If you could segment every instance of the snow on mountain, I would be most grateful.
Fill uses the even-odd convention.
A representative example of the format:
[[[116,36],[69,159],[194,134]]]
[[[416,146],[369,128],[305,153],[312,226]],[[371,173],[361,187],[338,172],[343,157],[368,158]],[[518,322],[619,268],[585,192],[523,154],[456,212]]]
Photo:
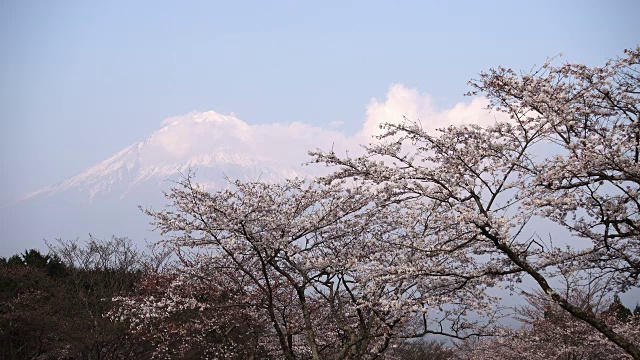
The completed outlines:
[[[84,239],[90,233],[99,238],[107,238],[113,235],[130,237],[141,247],[144,240],[157,241],[160,236],[149,227],[149,219],[138,207],[161,207],[167,205],[162,192],[168,190],[181,175],[191,171],[196,173],[195,181],[210,190],[222,189],[228,186],[228,180],[258,180],[275,183],[294,177],[308,178],[318,171],[300,164],[308,160],[306,151],[317,147],[329,148],[333,141],[340,141],[342,134],[300,123],[259,125],[249,125],[235,117],[211,112],[196,112],[164,120],[161,128],[142,141],[129,146],[103,161],[59,183],[25,195],[13,203],[0,206],[0,222],[3,239],[0,243],[0,256],[7,256],[33,247],[47,251],[43,238],[52,241],[57,238]]]
[[[191,170],[195,170],[197,174],[196,181],[211,189],[224,187],[227,181],[225,178],[245,180],[260,180],[270,182],[280,182],[287,178],[300,177],[308,177],[313,173],[309,169],[300,165],[303,160],[304,152],[289,159],[281,158],[274,149],[259,146],[270,142],[264,139],[270,134],[261,133],[236,117],[210,112],[195,112],[182,116],[167,119],[162,123],[164,127],[154,133],[145,140],[129,146],[105,160],[77,175],[67,179],[58,184],[41,189],[21,197],[18,201],[24,201],[32,198],[68,192],[83,193],[91,200],[97,195],[109,193],[123,198],[140,187],[156,186],[159,194],[166,180],[174,180]]]
[[[57,238],[84,238],[90,233],[98,237],[128,236],[137,241],[145,239],[158,240],[159,235],[149,231],[149,218],[140,211],[138,207],[159,207],[167,205],[161,190],[168,190],[179,177],[190,170],[196,170],[195,181],[212,190],[228,187],[227,179],[256,180],[279,182],[292,177],[307,177],[328,169],[301,166],[308,158],[307,151],[318,148],[356,156],[361,149],[358,145],[371,141],[371,137],[381,133],[380,124],[387,122],[399,123],[404,117],[420,121],[428,131],[462,123],[492,124],[499,115],[487,113],[487,99],[477,98],[468,103],[456,104],[452,109],[436,109],[430,96],[400,85],[395,85],[390,88],[385,101],[371,100],[362,126],[356,134],[348,135],[335,128],[323,128],[299,122],[286,123],[248,124],[234,116],[212,112],[195,112],[167,119],[161,123],[161,128],[142,141],[129,146],[114,155],[79,174],[56,184],[31,193],[10,204],[0,205],[0,232],[4,239],[0,244],[0,256],[13,254],[29,248],[44,248],[43,238],[50,240]]]

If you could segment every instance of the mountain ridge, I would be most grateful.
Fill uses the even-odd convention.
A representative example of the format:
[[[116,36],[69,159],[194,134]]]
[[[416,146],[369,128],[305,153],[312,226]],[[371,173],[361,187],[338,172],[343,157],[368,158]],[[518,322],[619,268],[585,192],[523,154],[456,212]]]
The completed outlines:
[[[79,173],[54,184],[26,194],[11,202],[0,205],[0,223],[4,240],[0,242],[0,255],[9,255],[32,247],[46,252],[44,240],[84,238],[89,234],[99,238],[107,238],[114,235],[129,237],[142,247],[145,239],[156,241],[161,237],[149,225],[149,219],[139,208],[158,208],[172,205],[163,196],[184,174],[196,171],[195,182],[211,192],[229,187],[232,180],[251,181],[258,180],[270,183],[282,182],[290,178],[308,178],[321,174],[325,168],[300,165],[308,160],[306,149],[330,146],[332,139],[341,140],[338,133],[299,123],[265,125],[249,125],[236,117],[210,111],[192,113],[167,119],[161,123],[161,127],[144,139],[126,147]]]
[[[245,180],[260,180],[268,182],[279,182],[289,178],[314,176],[313,171],[287,162],[279,162],[269,157],[268,151],[256,151],[253,141],[256,136],[248,131],[250,126],[233,115],[224,115],[211,111],[207,112],[192,112],[187,115],[169,118],[162,122],[163,127],[143,140],[126,147],[104,160],[60,182],[23,195],[7,205],[26,201],[30,199],[72,191],[86,193],[89,201],[99,194],[109,193],[124,185],[123,193],[117,194],[121,198],[125,197],[137,187],[174,179],[182,174],[195,170],[199,175],[197,180],[210,189],[222,186],[226,183],[226,178]]]

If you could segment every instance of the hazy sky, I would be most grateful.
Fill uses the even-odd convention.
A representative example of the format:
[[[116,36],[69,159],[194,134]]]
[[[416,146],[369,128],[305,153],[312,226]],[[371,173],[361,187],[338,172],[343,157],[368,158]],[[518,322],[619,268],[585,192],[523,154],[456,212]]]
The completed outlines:
[[[462,101],[467,81],[481,71],[499,65],[526,70],[548,58],[563,52],[563,60],[596,65],[640,43],[639,1],[395,1],[323,2],[319,7],[307,1],[201,1],[4,1],[0,3],[0,123],[1,158],[0,199],[15,196],[59,181],[77,173],[158,129],[163,118],[184,114],[193,110],[232,113],[251,125],[298,122],[338,130],[348,135],[359,131],[374,97],[383,103],[397,84],[431,99],[442,110]]]

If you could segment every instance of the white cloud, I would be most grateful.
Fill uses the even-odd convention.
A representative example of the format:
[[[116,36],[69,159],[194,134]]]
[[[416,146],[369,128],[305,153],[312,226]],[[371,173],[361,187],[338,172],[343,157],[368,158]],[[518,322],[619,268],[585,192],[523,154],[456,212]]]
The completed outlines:
[[[401,84],[390,85],[385,100],[381,102],[377,98],[372,98],[367,108],[366,117],[360,134],[366,137],[378,135],[383,133],[379,126],[384,123],[402,123],[404,116],[410,119],[431,118],[436,112],[432,102],[431,96],[427,94],[421,94],[415,89],[410,89]]]
[[[355,136],[347,136],[337,128],[343,123],[334,121],[325,128],[299,122],[251,125],[244,122],[233,115],[224,115],[213,112],[192,112],[186,115],[168,118],[162,122],[163,128],[149,138],[141,157],[144,162],[170,162],[183,161],[215,152],[237,155],[263,161],[271,161],[290,164],[300,164],[309,160],[306,152],[319,148],[325,150],[333,149],[340,154],[349,151],[353,154],[359,153],[360,145],[372,141],[372,137],[381,133],[379,125],[386,122],[399,123],[403,121],[403,117],[420,122],[427,131],[435,133],[435,129],[449,126],[474,123],[484,125],[493,123],[497,114],[487,111],[488,100],[480,97],[467,102],[461,102],[448,109],[437,109],[430,95],[400,84],[394,84],[388,90],[385,99],[381,100],[373,98],[368,105],[367,110],[360,129]]]
[[[216,154],[237,159],[241,158],[260,161],[271,161],[280,163],[297,165],[309,160],[307,151],[316,148],[330,148],[333,143],[345,143],[349,141],[343,133],[299,122],[250,125],[232,115],[224,115],[211,111],[206,112],[194,112],[166,119],[161,123],[164,127],[150,136],[140,148],[140,159],[144,166],[178,163],[188,161],[198,161]]]
[[[302,163],[310,160],[307,154],[308,150],[314,150],[317,148],[326,149],[330,149],[334,143],[341,144],[349,143],[349,139],[341,132],[298,122],[286,124],[265,124],[252,126],[253,130],[253,138],[257,149],[272,158],[290,163]]]
[[[370,101],[360,136],[367,138],[381,134],[380,124],[387,123],[401,123],[405,117],[412,121],[419,121],[425,130],[434,134],[436,129],[443,128],[453,125],[473,124],[486,125],[493,124],[498,116],[505,120],[503,115],[487,110],[489,103],[488,99],[481,97],[474,98],[469,102],[461,102],[449,109],[439,109],[435,106],[432,98],[429,94],[421,93],[416,89],[408,88],[401,84],[393,84],[389,89],[383,102],[375,98]]]
[[[187,114],[166,119],[161,123],[164,127],[150,136],[147,140],[141,153],[141,161],[148,163],[171,163],[184,161],[199,155],[215,152],[231,152],[249,155],[253,150],[241,145],[250,143],[251,127],[241,120],[231,115],[227,116],[210,111],[208,112],[192,112]]]

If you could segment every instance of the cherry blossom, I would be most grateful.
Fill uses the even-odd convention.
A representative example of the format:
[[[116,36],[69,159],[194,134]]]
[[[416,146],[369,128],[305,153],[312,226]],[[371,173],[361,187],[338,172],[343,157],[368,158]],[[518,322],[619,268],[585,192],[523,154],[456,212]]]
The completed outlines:
[[[639,286],[640,262],[640,169],[639,48],[625,51],[625,56],[597,68],[578,64],[552,65],[551,61],[531,73],[520,73],[501,67],[482,74],[470,83],[474,90],[469,95],[482,94],[490,99],[490,109],[508,114],[511,120],[484,127],[474,125],[445,127],[435,136],[425,131],[418,120],[383,125],[385,132],[365,148],[367,152],[364,156],[353,158],[319,150],[310,153],[316,161],[338,169],[323,180],[327,183],[355,179],[379,190],[379,203],[400,205],[406,224],[417,224],[416,228],[406,227],[406,239],[399,239],[394,252],[416,256],[399,267],[426,283],[439,274],[451,274],[470,281],[460,284],[478,289],[478,284],[495,285],[496,279],[518,281],[524,276],[530,277],[551,300],[570,315],[584,322],[636,359],[640,359],[638,343],[594,314],[578,307],[555,289],[553,280],[562,274],[588,271],[611,277],[610,290],[623,291]],[[555,239],[532,226],[551,220],[567,228],[567,234]],[[380,268],[381,276],[390,281],[398,276],[396,268]]]

